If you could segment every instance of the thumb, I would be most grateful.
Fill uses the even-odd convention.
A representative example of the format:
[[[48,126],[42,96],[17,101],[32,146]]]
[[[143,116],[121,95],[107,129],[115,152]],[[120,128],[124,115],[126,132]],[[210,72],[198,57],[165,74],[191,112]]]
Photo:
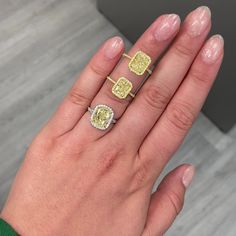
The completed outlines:
[[[183,165],[178,167],[169,173],[163,180],[160,184],[155,193],[152,194],[151,199],[150,205],[148,213],[146,225],[144,231],[143,236],[158,236],[162,235],[167,231],[174,221],[176,217],[181,211],[183,206],[185,193],[186,189],[190,184],[194,175],[195,171],[194,167],[191,165]]]

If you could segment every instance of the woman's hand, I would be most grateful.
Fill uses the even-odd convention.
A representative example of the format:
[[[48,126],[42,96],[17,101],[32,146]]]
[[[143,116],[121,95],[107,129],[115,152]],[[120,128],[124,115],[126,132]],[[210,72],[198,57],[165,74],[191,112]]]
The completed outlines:
[[[8,199],[2,212],[1,216],[23,236],[77,236],[117,236],[158,236],[164,234],[182,208],[185,191],[190,183],[195,169],[190,165],[182,165],[170,173],[162,182],[155,193],[151,194],[153,185],[165,166],[177,149],[197,116],[212,85],[222,62],[223,54],[223,38],[215,35],[205,43],[206,38],[211,27],[210,12],[208,8],[201,7],[191,13],[180,28],[180,18],[174,14],[160,16],[141,37],[129,52],[132,57],[139,50],[149,54],[154,64],[173,40],[174,42],[162,58],[153,73],[142,87],[134,100],[130,97],[123,100],[117,98],[111,93],[112,82],[104,79],[109,75],[115,80],[124,76],[132,82],[134,92],[143,81],[144,76],[138,76],[128,70],[128,59],[120,57],[124,51],[123,41],[118,37],[111,38],[99,49],[87,66],[52,118],[36,138],[28,151],[24,162],[18,173]],[[90,105],[93,109],[97,104],[106,104],[114,110],[117,123],[104,132],[95,128],[90,124],[90,113],[86,111]]]

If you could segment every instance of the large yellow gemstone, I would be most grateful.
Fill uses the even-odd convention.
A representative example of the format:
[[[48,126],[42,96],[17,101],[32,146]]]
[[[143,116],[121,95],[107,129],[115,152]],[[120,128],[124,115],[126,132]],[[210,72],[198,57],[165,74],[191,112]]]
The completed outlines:
[[[91,117],[91,123],[94,127],[98,129],[103,130],[107,129],[111,123],[113,119],[114,114],[113,110],[109,107],[105,105],[97,105],[93,111]]]
[[[124,77],[120,77],[122,78],[119,78],[117,82],[114,85],[112,89],[112,93],[117,97],[121,99],[125,99],[129,94],[132,89],[132,87],[133,87],[131,82],[125,78]]]
[[[151,59],[148,55],[141,51],[138,51],[135,55],[131,60],[129,64],[129,69],[133,72],[138,75],[143,75],[150,65],[151,63]]]

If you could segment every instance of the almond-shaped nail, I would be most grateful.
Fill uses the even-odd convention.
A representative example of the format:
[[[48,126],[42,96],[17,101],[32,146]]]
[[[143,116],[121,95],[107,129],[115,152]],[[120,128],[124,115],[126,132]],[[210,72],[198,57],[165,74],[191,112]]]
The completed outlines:
[[[204,47],[202,51],[202,58],[204,62],[208,64],[212,64],[216,62],[222,54],[223,52],[224,44],[224,40],[222,36],[220,35],[216,35],[212,37],[208,40],[208,41]]]
[[[176,33],[180,26],[180,23],[181,21],[179,16],[175,14],[168,14],[170,15],[166,15],[159,19],[154,32],[155,39],[158,41],[163,41],[167,40],[173,36]]]
[[[182,182],[186,189],[187,188],[190,186],[190,185],[192,181],[195,174],[195,170],[194,166],[192,166],[190,165],[185,171],[182,178]]]
[[[109,59],[113,59],[120,53],[124,46],[124,43],[122,38],[117,36],[115,37],[114,37],[107,41],[104,46],[104,50],[105,56]]]
[[[210,9],[206,6],[202,6],[191,12],[187,18],[187,30],[188,34],[192,37],[196,37],[201,35],[207,28],[210,22],[211,17],[211,13]]]

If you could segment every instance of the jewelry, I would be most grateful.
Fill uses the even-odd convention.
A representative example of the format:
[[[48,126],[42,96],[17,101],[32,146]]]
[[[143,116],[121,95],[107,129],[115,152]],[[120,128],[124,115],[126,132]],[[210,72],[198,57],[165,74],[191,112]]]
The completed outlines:
[[[90,120],[91,125],[96,128],[100,130],[104,130],[108,129],[110,125],[116,123],[116,120],[112,118],[114,118],[114,111],[109,106],[105,105],[98,105],[93,109],[90,107],[88,107],[88,111],[89,111],[91,115]]]
[[[120,99],[124,99],[129,95],[134,98],[135,96],[131,91],[133,87],[132,83],[127,79],[125,77],[121,77],[116,81],[115,81],[110,77],[109,76],[106,78],[114,84],[112,88],[112,93],[117,97]]]
[[[151,76],[152,72],[150,69],[147,68],[149,67],[151,63],[151,59],[148,55],[141,51],[138,51],[133,57],[129,56],[129,55],[124,53],[123,56],[124,57],[128,58],[130,61],[128,66],[130,70],[131,71],[137,75],[143,75],[145,72],[146,70]]]

